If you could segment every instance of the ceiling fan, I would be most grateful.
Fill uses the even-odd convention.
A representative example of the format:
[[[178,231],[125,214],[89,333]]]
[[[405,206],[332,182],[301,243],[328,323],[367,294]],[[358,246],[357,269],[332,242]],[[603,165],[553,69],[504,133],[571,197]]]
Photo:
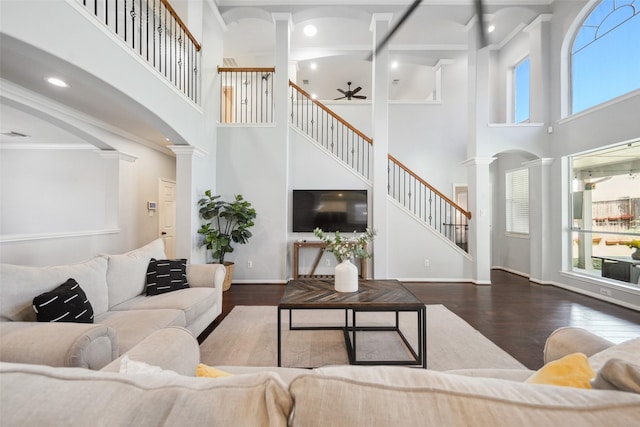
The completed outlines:
[[[348,86],[348,90],[343,90],[339,88],[337,90],[344,95],[344,96],[337,98],[334,100],[338,100],[346,98],[349,100],[353,99],[351,98],[361,99],[365,99],[368,97],[361,95],[356,95],[362,88],[359,86],[352,91],[351,86],[352,82],[347,82]]]
[[[415,10],[418,7],[422,0],[414,0],[412,4],[411,4],[400,18],[396,24],[385,36],[378,44],[368,58],[370,60],[387,44],[393,35],[403,24]],[[485,28],[485,23],[483,18],[484,14],[484,9],[482,0],[474,0],[475,11],[478,19],[478,34],[479,47],[480,49],[486,47],[488,43]]]

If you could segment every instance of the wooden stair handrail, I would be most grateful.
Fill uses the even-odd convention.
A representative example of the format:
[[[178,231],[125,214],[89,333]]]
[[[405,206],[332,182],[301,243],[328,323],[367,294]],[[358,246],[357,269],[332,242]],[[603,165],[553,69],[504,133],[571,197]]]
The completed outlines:
[[[471,212],[466,211],[439,191],[425,181],[403,164],[395,158],[390,154],[388,154],[388,158],[393,162],[399,166],[419,182],[424,185],[443,199],[457,210],[464,215],[470,220],[472,216]]]
[[[218,67],[218,73],[227,72],[275,72],[275,67],[252,67],[254,68],[248,67]]]
[[[184,31],[187,36],[193,43],[197,51],[201,51],[201,46],[200,44],[191,33],[187,27],[169,3],[169,0],[161,0],[161,1],[178,24]]]
[[[294,88],[299,92],[309,99],[315,104],[344,125],[350,130],[358,135],[370,144],[373,144],[373,139],[365,135],[349,123],[327,107],[322,103],[314,99],[305,91],[290,80],[289,85]]]

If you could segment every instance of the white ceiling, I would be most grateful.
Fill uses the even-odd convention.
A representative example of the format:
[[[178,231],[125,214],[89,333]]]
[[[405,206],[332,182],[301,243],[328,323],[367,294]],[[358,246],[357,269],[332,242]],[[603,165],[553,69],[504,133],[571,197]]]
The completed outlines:
[[[290,13],[292,18],[291,58],[298,66],[297,82],[310,81],[303,88],[309,92],[317,92],[319,99],[332,99],[341,95],[336,88],[346,89],[348,80],[363,88],[360,94],[371,96],[371,62],[365,60],[373,48],[373,36],[369,28],[373,13],[392,13],[392,27],[410,4],[411,0],[287,0],[277,1],[255,0],[218,0],[219,9],[227,26],[224,38],[224,56],[236,59],[239,66],[273,66],[275,53],[273,13]],[[162,146],[167,145],[164,136],[133,109],[125,107],[122,94],[100,81],[60,59],[0,34],[0,77],[3,81],[26,88],[78,115],[90,117]],[[419,77],[432,72],[432,68],[438,61],[464,58],[467,52],[468,24],[475,14],[472,0],[424,0],[411,17],[396,34],[389,45],[392,60],[400,62],[389,78],[400,80],[392,89],[393,99],[425,99],[431,89]],[[551,10],[550,0],[485,0],[486,21],[497,26],[489,41],[495,46],[502,44],[539,15]],[[23,142],[68,144],[81,142],[62,131],[54,132],[44,118],[30,119],[31,112],[16,109],[14,105],[4,105],[0,111],[0,125],[3,133],[14,131],[32,136],[18,139]],[[44,82],[43,75],[50,72],[64,76],[72,87],[67,90],[56,89]],[[306,24],[314,24],[319,30],[314,38],[305,37],[301,31]],[[171,0],[178,12],[184,10],[185,0]],[[0,143],[16,143],[16,137],[1,135]],[[318,67],[314,72],[308,67],[314,61]]]

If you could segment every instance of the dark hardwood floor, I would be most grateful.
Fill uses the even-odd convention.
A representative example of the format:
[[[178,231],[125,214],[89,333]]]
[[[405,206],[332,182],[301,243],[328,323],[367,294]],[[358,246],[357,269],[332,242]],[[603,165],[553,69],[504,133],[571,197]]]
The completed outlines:
[[[499,270],[492,270],[492,286],[478,286],[468,283],[406,283],[407,287],[426,304],[443,304],[500,347],[531,369],[539,369],[543,364],[543,350],[546,339],[553,330],[565,326],[575,326],[584,328],[614,342],[620,342],[640,335],[640,312],[629,309],[559,288],[534,284],[526,278]],[[223,312],[210,328],[200,336],[201,341],[213,330],[236,305],[277,305],[284,291],[285,285],[261,284],[234,284],[223,296]]]

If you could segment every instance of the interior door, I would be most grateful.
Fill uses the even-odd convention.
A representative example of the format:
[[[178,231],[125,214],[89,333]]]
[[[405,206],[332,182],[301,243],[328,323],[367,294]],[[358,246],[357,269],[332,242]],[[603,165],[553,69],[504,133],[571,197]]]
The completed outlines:
[[[161,177],[159,185],[158,221],[159,227],[159,233],[164,242],[166,255],[170,259],[175,259],[175,244],[176,212],[176,204],[175,200],[176,182]]]

